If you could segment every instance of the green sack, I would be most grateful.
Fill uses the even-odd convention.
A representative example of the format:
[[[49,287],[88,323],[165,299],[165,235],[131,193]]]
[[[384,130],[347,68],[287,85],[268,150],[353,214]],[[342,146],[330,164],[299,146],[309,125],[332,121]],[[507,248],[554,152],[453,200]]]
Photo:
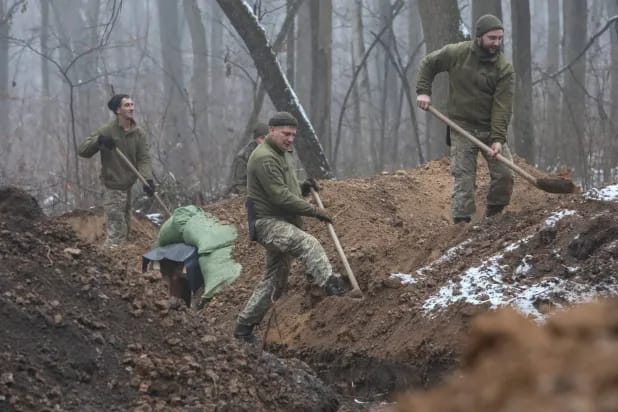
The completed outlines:
[[[157,239],[158,246],[164,246],[173,243],[183,243],[197,247],[199,265],[204,281],[204,292],[203,297],[209,299],[226,285],[232,283],[240,274],[242,266],[234,260],[231,254],[237,233],[233,225],[223,224],[215,217],[194,206],[178,207],[169,219],[162,225]]]

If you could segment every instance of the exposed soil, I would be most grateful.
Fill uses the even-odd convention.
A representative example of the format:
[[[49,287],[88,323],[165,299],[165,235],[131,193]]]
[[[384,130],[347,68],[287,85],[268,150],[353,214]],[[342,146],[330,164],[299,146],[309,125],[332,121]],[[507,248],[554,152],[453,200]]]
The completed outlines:
[[[204,207],[240,231],[234,254],[243,267],[241,278],[217,295],[205,311],[169,310],[164,285],[158,272],[139,273],[140,257],[151,245],[157,231],[146,219],[133,219],[130,245],[110,254],[98,248],[104,236],[101,211],[78,211],[52,221],[33,213],[28,225],[14,225],[18,208],[12,199],[8,210],[0,197],[0,305],[7,332],[0,336],[1,363],[7,365],[0,380],[0,404],[16,410],[68,409],[73,410],[335,410],[344,411],[383,410],[380,401],[392,402],[401,390],[434,388],[460,366],[472,375],[476,361],[492,354],[478,349],[473,362],[466,347],[473,318],[506,304],[539,321],[550,317],[554,311],[597,296],[617,295],[618,218],[616,201],[591,200],[582,195],[549,195],[516,178],[514,199],[504,214],[490,219],[482,218],[488,178],[482,161],[478,173],[477,214],[470,225],[450,224],[450,194],[452,183],[446,160],[431,162],[421,168],[362,179],[321,182],[321,199],[334,217],[336,231],[365,296],[362,301],[324,296],[306,284],[302,267],[294,265],[287,293],[275,304],[258,331],[262,348],[238,344],[231,336],[235,318],[263,273],[264,253],[261,246],[248,241],[243,200],[237,196]],[[324,224],[308,218],[306,229],[320,239],[337,271],[345,273]],[[441,411],[419,394],[411,401]],[[512,314],[505,322],[519,325],[521,321]],[[444,390],[459,390],[449,379]],[[474,377],[477,388],[483,387],[482,376]]]

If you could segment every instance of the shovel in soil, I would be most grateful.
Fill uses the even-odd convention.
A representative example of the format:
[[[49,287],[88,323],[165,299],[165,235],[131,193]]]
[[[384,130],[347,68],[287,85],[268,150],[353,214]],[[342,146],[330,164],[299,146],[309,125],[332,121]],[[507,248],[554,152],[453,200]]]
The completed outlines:
[[[147,186],[149,185],[145,178],[143,177],[131,162],[124,154],[121,150],[116,147],[115,150],[116,152],[125,163],[135,174],[142,183]],[[154,192],[154,196],[164,210],[168,216],[171,216],[171,212],[156,192]]]
[[[335,244],[336,249],[343,263],[348,278],[352,286],[352,290],[347,294],[350,298],[359,299],[363,299],[363,295],[346,257],[337,235],[336,234],[333,226],[331,223],[327,223],[327,226],[329,233]],[[323,209],[324,207],[320,197],[316,191],[312,187],[310,190],[313,198],[318,206]]]
[[[527,172],[500,154],[497,154],[496,159],[504,164],[511,169],[516,172],[533,185],[538,188],[549,193],[562,194],[574,193],[578,190],[575,185],[571,180],[559,177],[551,178],[537,178]],[[483,150],[488,153],[492,152],[491,148],[469,133],[462,128],[446,116],[432,106],[427,109],[434,115]]]

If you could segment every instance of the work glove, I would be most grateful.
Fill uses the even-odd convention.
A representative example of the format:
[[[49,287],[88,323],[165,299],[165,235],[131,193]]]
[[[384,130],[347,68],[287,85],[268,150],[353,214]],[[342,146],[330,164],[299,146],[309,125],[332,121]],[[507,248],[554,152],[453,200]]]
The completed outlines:
[[[323,222],[330,223],[332,224],[332,219],[326,209],[317,207],[314,210],[313,218],[314,217]]]
[[[310,177],[305,180],[301,185],[301,193],[303,197],[308,196],[310,193],[310,189],[313,188],[316,192],[320,192],[320,187],[315,179]]]
[[[148,197],[152,197],[154,195],[155,191],[155,184],[153,180],[151,179],[147,179],[147,185],[143,185],[143,189],[145,193]]]
[[[97,141],[100,148],[102,147],[110,151],[113,151],[116,147],[116,145],[112,137],[100,135]]]

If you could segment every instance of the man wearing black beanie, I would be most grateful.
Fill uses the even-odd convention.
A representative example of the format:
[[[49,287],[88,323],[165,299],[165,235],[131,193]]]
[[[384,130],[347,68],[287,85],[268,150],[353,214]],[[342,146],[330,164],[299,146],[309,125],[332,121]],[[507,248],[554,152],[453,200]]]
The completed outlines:
[[[426,111],[431,104],[431,88],[434,77],[441,72],[449,72],[449,96],[447,106],[449,117],[464,129],[492,148],[491,155],[481,151],[487,162],[491,179],[487,197],[487,205],[485,215],[489,217],[500,213],[510,203],[513,187],[513,176],[511,170],[495,158],[498,153],[511,161],[511,156],[507,143],[507,131],[512,112],[515,76],[513,68],[501,50],[504,33],[502,22],[494,15],[483,15],[477,21],[475,27],[475,39],[455,44],[450,44],[429,54],[421,61],[417,77],[417,106]],[[475,203],[476,171],[479,148],[466,138],[452,129],[450,133],[451,151],[451,172],[454,178],[454,187],[452,195],[452,215],[455,223],[470,222],[476,210]]]
[[[105,245],[109,247],[115,247],[127,240],[130,230],[131,208],[132,203],[131,194],[131,189],[137,179],[135,174],[118,154],[117,148],[127,157],[149,184],[144,186],[144,191],[150,196],[154,195],[155,187],[152,175],[152,168],[148,142],[144,131],[136,125],[134,118],[134,103],[130,96],[123,94],[117,94],[110,99],[107,106],[115,115],[114,119],[101,127],[83,141],[79,147],[78,152],[81,157],[89,158],[100,152],[101,164],[101,178],[104,188],[104,197],[103,204],[107,221],[106,225],[107,233]]]
[[[292,260],[296,258],[305,265],[307,279],[322,287],[326,295],[340,295],[344,293],[343,281],[340,276],[334,273],[324,249],[316,238],[302,230],[303,221],[302,216],[313,217],[326,222],[331,222],[328,212],[315,206],[303,199],[313,189],[319,192],[319,187],[315,179],[308,179],[300,186],[297,180],[291,152],[297,129],[297,120],[288,112],[278,112],[269,119],[269,132],[264,143],[258,146],[250,156],[247,167],[247,206],[250,238],[261,244],[266,250],[266,271],[238,318],[234,334],[236,338],[249,342],[254,341],[253,328],[260,323],[270,306],[285,290]]]

